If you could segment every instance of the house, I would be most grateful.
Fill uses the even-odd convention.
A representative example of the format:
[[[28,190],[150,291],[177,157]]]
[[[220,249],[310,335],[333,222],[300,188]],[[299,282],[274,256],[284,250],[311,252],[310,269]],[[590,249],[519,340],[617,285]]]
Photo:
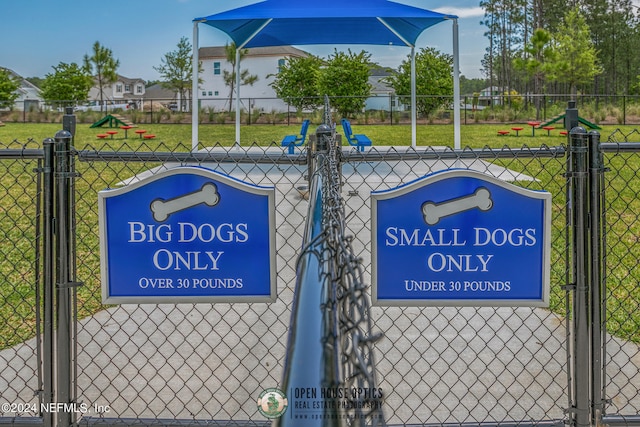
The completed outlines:
[[[18,81],[20,85],[17,90],[18,96],[14,103],[14,109],[20,111],[25,111],[38,110],[41,102],[43,102],[40,89],[12,70],[7,68],[4,68],[12,77]]]
[[[288,57],[307,57],[308,53],[290,46],[279,46],[271,47],[250,48],[241,61],[241,70],[248,70],[250,74],[259,77],[253,85],[243,85],[240,89],[241,107],[245,109],[258,110],[263,112],[280,111],[287,111],[288,107],[282,100],[278,99],[274,90],[269,84],[274,81],[274,77]],[[229,109],[230,95],[230,87],[224,83],[224,71],[233,72],[232,66],[226,59],[225,46],[203,47],[199,49],[199,56],[203,71],[200,75],[202,82],[198,96],[200,100],[201,108],[213,108],[217,110]],[[235,103],[235,95],[234,95],[231,108],[233,110]]]
[[[103,89],[103,95],[102,99],[108,104],[137,103],[145,97],[145,81],[139,78],[128,78],[117,74],[117,79],[113,84],[105,86]],[[90,101],[101,101],[100,88],[97,83],[90,89],[88,97]]]
[[[478,105],[483,107],[490,106],[502,105],[503,103],[504,94],[506,93],[506,90],[500,87],[496,86],[492,86],[481,90],[478,100]]]
[[[175,90],[164,87],[161,83],[157,83],[146,88],[144,100],[145,104],[145,110],[147,105],[151,106],[156,105],[161,105],[166,108],[173,109],[177,109],[179,95]]]
[[[371,96],[366,100],[365,107],[366,110],[372,110],[389,111],[393,108],[393,111],[404,111],[406,107],[395,97],[395,91],[386,80],[394,71],[381,67],[372,67],[369,76],[368,82],[371,87]]]

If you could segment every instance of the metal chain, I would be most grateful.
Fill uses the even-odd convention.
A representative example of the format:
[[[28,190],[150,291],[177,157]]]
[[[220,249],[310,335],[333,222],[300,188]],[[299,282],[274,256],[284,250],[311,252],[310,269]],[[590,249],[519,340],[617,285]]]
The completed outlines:
[[[382,405],[382,392],[377,385],[373,345],[383,334],[373,334],[369,302],[366,292],[367,286],[364,282],[361,259],[356,256],[352,246],[353,236],[346,236],[346,216],[341,190],[340,150],[336,143],[336,138],[327,97],[325,99],[325,124],[333,131],[329,134],[320,135],[326,140],[319,145],[327,148],[327,156],[322,173],[326,179],[323,195],[324,214],[323,223],[329,245],[332,249],[333,256],[329,266],[331,270],[332,285],[338,319],[339,345],[341,349],[343,387],[354,392],[349,394],[350,404],[347,413],[351,425],[385,426]]]

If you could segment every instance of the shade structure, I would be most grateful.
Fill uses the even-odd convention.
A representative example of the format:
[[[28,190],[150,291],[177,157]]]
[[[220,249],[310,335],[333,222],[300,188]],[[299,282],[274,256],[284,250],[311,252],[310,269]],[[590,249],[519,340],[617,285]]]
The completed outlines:
[[[238,49],[256,47],[297,45],[393,45],[412,47],[412,60],[416,41],[424,30],[446,20],[454,20],[454,32],[457,32],[457,17],[386,0],[326,0],[319,2],[308,2],[285,0],[265,0],[261,2],[194,19],[194,104],[193,112],[196,116],[194,127],[197,141],[197,81],[198,23],[203,23],[225,32],[235,43]],[[459,99],[457,60],[457,37],[454,33],[454,98]],[[412,89],[412,142],[415,146],[415,89]],[[239,141],[239,115],[236,113],[236,142]],[[458,113],[453,116],[459,118],[459,102],[454,102]],[[239,92],[235,99],[239,107]],[[411,80],[415,83],[415,75]],[[239,83],[235,87],[239,91]]]

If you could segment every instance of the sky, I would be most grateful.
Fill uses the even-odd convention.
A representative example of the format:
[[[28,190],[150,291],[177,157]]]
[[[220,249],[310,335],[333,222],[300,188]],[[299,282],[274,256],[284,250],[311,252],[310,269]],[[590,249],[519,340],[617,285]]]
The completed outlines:
[[[181,37],[187,37],[191,42],[193,34],[193,19],[257,2],[253,0],[110,0],[106,2],[91,0],[0,0],[0,67],[9,68],[24,77],[43,77],[61,62],[81,64],[85,54],[90,54],[95,41],[112,50],[114,57],[121,62],[117,72],[125,77],[155,80],[160,77],[156,70],[165,54],[175,50]],[[483,10],[478,6],[479,0],[396,0],[402,3],[444,13],[453,14],[459,16],[460,73],[469,78],[482,78],[480,62],[488,44],[482,25]],[[397,68],[409,53],[409,48],[370,45],[350,46],[337,46],[339,50],[367,51],[372,54],[371,60],[383,66]],[[452,23],[445,21],[426,30],[417,41],[417,48],[433,47],[442,52],[452,54]],[[206,25],[199,25],[200,46],[221,46],[230,40],[223,32]],[[334,46],[312,45],[299,48],[316,55],[326,57],[333,52]]]

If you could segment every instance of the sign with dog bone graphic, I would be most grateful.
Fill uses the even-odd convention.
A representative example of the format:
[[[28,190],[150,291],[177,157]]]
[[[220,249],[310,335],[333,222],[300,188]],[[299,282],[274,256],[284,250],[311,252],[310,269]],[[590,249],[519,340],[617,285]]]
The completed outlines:
[[[395,189],[371,192],[372,226],[372,301],[377,305],[416,306],[530,306],[547,307],[549,302],[550,268],[551,193],[543,191],[534,191],[508,183],[489,175],[469,170],[448,170],[430,175]]]
[[[275,189],[246,183],[206,168],[185,166],[173,168],[153,174],[120,188],[103,190],[98,193],[101,258],[102,292],[104,303],[261,302],[273,302],[276,296],[275,233]]]

